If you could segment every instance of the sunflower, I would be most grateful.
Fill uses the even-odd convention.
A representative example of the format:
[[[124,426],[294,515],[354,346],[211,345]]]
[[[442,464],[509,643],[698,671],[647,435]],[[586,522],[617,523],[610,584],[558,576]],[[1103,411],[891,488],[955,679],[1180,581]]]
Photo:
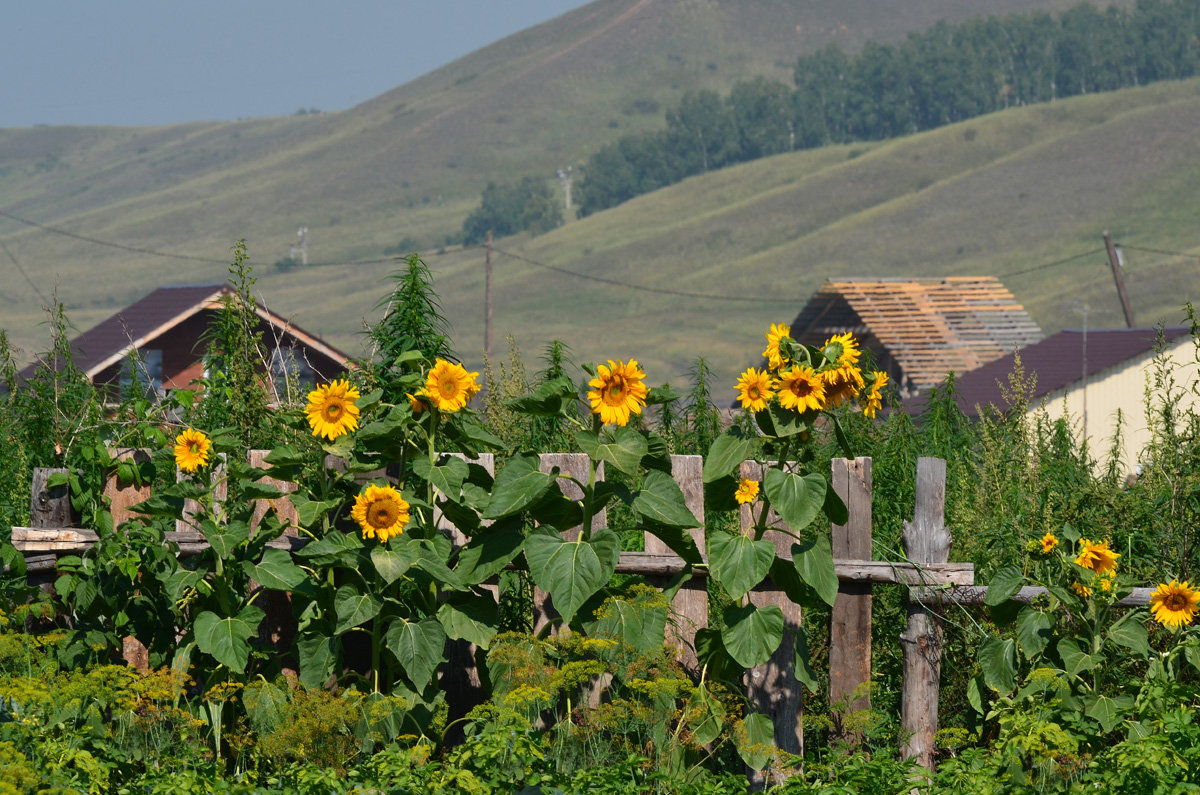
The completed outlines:
[[[800,412],[821,410],[825,402],[825,385],[810,367],[794,366],[779,377],[779,402],[785,408]]]
[[[210,439],[203,432],[191,428],[187,428],[177,436],[175,441],[174,454],[176,465],[182,472],[194,472],[208,464],[212,443]]]
[[[866,396],[865,403],[863,407],[863,414],[868,417],[874,417],[876,413],[882,406],[882,400],[881,391],[888,382],[888,375],[880,370],[873,373],[873,382]]]
[[[308,394],[308,403],[305,409],[310,427],[314,436],[322,436],[331,441],[358,427],[359,410],[355,402],[360,396],[360,392],[345,379],[340,379],[325,385],[320,385]]]
[[[1075,561],[1079,566],[1090,570],[1097,574],[1103,574],[1114,569],[1120,554],[1109,549],[1107,541],[1095,542],[1085,539],[1080,539],[1081,550]]]
[[[851,332],[832,336],[822,345],[822,351],[828,358],[832,359],[834,368],[841,368],[857,364],[861,355],[859,347]]]
[[[1047,532],[1040,540],[1042,554],[1047,555],[1055,549],[1059,543],[1057,538],[1051,533]]]
[[[382,542],[387,542],[390,538],[401,534],[410,517],[409,505],[395,488],[389,485],[381,486],[369,485],[357,496],[351,512],[352,518],[360,525],[364,538],[376,538]]]
[[[631,359],[627,365],[620,361],[609,360],[608,365],[598,365],[597,376],[587,383],[591,388],[587,395],[593,414],[597,414],[605,425],[627,425],[631,414],[640,414],[645,404],[648,390],[643,381],[646,374],[640,370],[637,361]]]
[[[425,411],[429,410],[430,406],[423,393],[419,393],[415,395],[412,393],[406,393],[412,413],[416,415],[420,414]]]
[[[768,359],[769,369],[775,371],[782,369],[788,362],[779,351],[780,340],[790,335],[790,325],[772,323],[766,335],[767,341],[767,346],[762,355]]]
[[[749,479],[741,479],[735,494],[736,501],[740,504],[747,504],[752,502],[757,498],[760,489],[760,485],[758,481]]]
[[[821,374],[825,386],[826,400],[828,406],[836,407],[852,399],[860,392],[864,385],[864,380],[858,368],[850,365],[827,371]]]
[[[1191,589],[1187,580],[1181,583],[1173,579],[1169,584],[1159,584],[1150,598],[1150,606],[1154,619],[1162,625],[1178,629],[1191,623],[1200,608],[1200,592]]]
[[[478,372],[469,372],[460,364],[438,359],[428,374],[425,387],[424,394],[435,407],[446,412],[455,412],[465,407],[470,398],[479,390],[476,381]]]
[[[738,396],[743,408],[755,411],[764,410],[774,394],[775,383],[766,370],[760,371],[750,367],[740,377],[736,385]]]
[[[1078,595],[1086,598],[1091,596],[1092,592],[1091,588],[1075,581],[1071,586],[1072,590]]]

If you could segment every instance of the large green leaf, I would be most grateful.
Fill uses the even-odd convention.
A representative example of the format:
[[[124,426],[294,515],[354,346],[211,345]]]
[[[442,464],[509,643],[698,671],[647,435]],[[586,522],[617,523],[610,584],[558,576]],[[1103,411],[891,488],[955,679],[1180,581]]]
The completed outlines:
[[[397,618],[389,625],[385,638],[387,647],[399,662],[418,691],[422,690],[429,682],[438,665],[443,661],[446,635],[441,624],[433,618],[427,618],[417,622]]]
[[[711,446],[704,463],[703,474],[703,481],[707,483],[732,475],[736,476],[742,463],[746,460],[752,447],[752,441],[727,432],[717,438]]]
[[[605,601],[600,617],[586,626],[589,634],[614,638],[640,652],[649,652],[661,649],[664,643],[668,608],[665,602],[651,605],[624,598],[612,598]]]
[[[815,670],[812,666],[805,631],[801,628],[794,629],[795,642],[794,676],[810,693],[818,693],[821,687]]]
[[[776,551],[773,543],[763,540],[754,540],[740,534],[732,534],[718,530],[709,533],[707,541],[711,574],[727,592],[733,600],[737,601],[766,577],[775,558]]]
[[[642,486],[634,498],[633,507],[642,517],[657,524],[679,528],[693,528],[701,525],[687,507],[685,498],[677,483],[670,474],[657,470],[650,470],[643,479]]]
[[[1056,651],[1063,662],[1065,671],[1072,677],[1076,677],[1096,667],[1097,663],[1093,656],[1083,651],[1078,642],[1072,638],[1060,638],[1056,646]]]
[[[986,685],[1000,694],[1010,693],[1016,687],[1017,662],[1015,641],[1010,638],[1003,639],[990,635],[980,647],[977,657]]]
[[[514,520],[507,520],[514,526],[505,526],[495,525],[471,539],[467,545],[460,550],[457,564],[454,570],[459,579],[465,584],[473,585],[481,583],[498,574],[520,553],[524,544],[524,538]]]
[[[782,610],[776,606],[756,607],[752,605],[732,605],[723,610],[724,625],[721,629],[722,642],[732,658],[745,668],[757,666],[768,661],[782,641],[784,622]]]
[[[1098,692],[1087,696],[1085,700],[1090,702],[1085,708],[1085,714],[1099,722],[1105,733],[1112,732],[1119,720],[1121,712],[1134,704],[1133,700],[1130,696],[1122,695],[1111,697]]]
[[[633,428],[626,426],[617,426],[613,428],[607,428],[598,435],[588,430],[577,432],[576,441],[582,451],[593,459],[603,461],[629,475],[635,475],[642,459],[648,451],[647,440]]]
[[[832,606],[836,598],[838,590],[838,580],[835,569],[829,536],[817,535],[810,541],[792,546],[793,563],[804,582],[814,589],[824,602]]]
[[[577,399],[574,385],[570,379],[564,376],[548,381],[539,386],[533,395],[506,401],[506,405],[519,413],[536,416],[556,416],[564,414],[565,407],[574,403]]]
[[[1020,612],[1017,619],[1017,638],[1021,649],[1027,659],[1032,659],[1043,652],[1051,639],[1052,623],[1049,618],[1039,610],[1026,606]]]
[[[306,688],[319,689],[324,687],[331,676],[335,674],[339,667],[340,640],[321,633],[301,637],[296,640],[299,660],[299,680]]]
[[[708,679],[723,682],[740,689],[745,669],[735,661],[726,649],[719,629],[704,627],[697,629],[695,637],[695,647],[698,660],[705,667]]]
[[[209,611],[204,611],[197,616],[194,626],[197,647],[236,673],[240,674],[244,673],[251,649],[249,639],[256,635],[258,626],[265,614],[261,609],[251,605],[242,609],[237,616],[223,618]]]
[[[238,546],[248,540],[251,530],[250,525],[243,521],[232,521],[224,525],[219,524],[206,517],[200,523],[200,530],[218,557],[224,561],[230,557]]]
[[[607,528],[595,531],[590,540],[565,541],[555,528],[543,527],[532,532],[526,539],[525,552],[531,575],[537,585],[552,595],[555,608],[566,623],[570,623],[579,607],[608,583],[615,569],[620,553],[620,538]]]
[[[844,525],[848,522],[849,516],[848,509],[841,497],[834,488],[827,488],[825,494],[823,507],[823,511],[832,524]]]
[[[264,551],[260,564],[254,566],[247,561],[243,561],[242,566],[247,575],[265,588],[286,591],[294,589],[306,580],[307,576],[304,570],[294,564],[290,553],[281,549],[269,548]]]
[[[449,456],[442,456],[436,464],[430,464],[429,459],[424,457],[416,459],[413,463],[413,470],[416,474],[429,482],[444,495],[452,500],[457,501],[460,495],[463,483],[469,473],[468,464],[460,458]]]
[[[344,585],[336,590],[334,606],[338,621],[335,630],[335,634],[340,635],[353,628],[361,625],[378,615],[382,607],[382,601],[372,593],[362,593],[356,586]]]
[[[775,753],[773,723],[769,717],[760,713],[751,713],[743,719],[744,732],[737,733],[737,751],[747,767],[757,771],[763,770],[771,763]]]
[[[1107,633],[1107,639],[1111,642],[1129,649],[1142,656],[1147,656],[1149,652],[1148,633],[1141,614],[1132,612],[1127,614],[1111,626]]]
[[[321,567],[336,565],[350,566],[354,563],[359,551],[365,547],[358,533],[344,533],[335,531],[315,542],[307,544],[297,552],[298,556],[308,561],[314,566]]]
[[[1000,605],[1017,594],[1024,583],[1024,575],[1020,568],[1014,565],[1007,565],[1002,567],[993,575],[985,596],[985,604],[992,607]]]
[[[697,565],[703,562],[703,557],[695,540],[689,532],[677,527],[670,527],[646,522],[644,529],[664,542],[669,549],[689,564]]]
[[[548,473],[544,473],[539,470],[539,458],[535,455],[519,455],[511,458],[496,478],[489,504],[484,514],[485,519],[497,519],[520,512],[543,496],[555,483],[557,477]]]
[[[377,574],[385,584],[390,585],[405,574],[412,565],[413,557],[409,551],[408,536],[402,536],[401,539],[393,539],[391,543],[386,545],[381,544],[371,547],[370,558]]]
[[[449,638],[457,640],[465,640],[486,650],[499,628],[499,611],[496,603],[489,593],[460,593],[450,595],[438,609],[437,617]]]
[[[765,474],[763,488],[773,507],[790,527],[793,532],[798,532],[812,522],[821,511],[824,505],[827,484],[825,478],[819,474],[813,473],[802,476],[775,468],[769,468]]]
[[[726,711],[719,699],[709,694],[706,687],[702,685],[696,691],[700,704],[700,710],[689,710],[689,727],[692,731],[694,739],[698,745],[707,745],[717,739],[723,730]]]
[[[335,500],[323,501],[312,500],[300,491],[289,494],[288,498],[297,512],[298,522],[301,527],[314,528],[320,524],[322,518],[331,511],[335,510],[340,506],[340,502]]]

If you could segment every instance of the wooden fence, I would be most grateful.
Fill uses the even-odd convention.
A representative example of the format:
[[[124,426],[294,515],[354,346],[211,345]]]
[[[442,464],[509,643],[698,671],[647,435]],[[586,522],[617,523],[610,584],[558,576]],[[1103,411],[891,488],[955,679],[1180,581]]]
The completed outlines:
[[[931,458],[918,459],[914,519],[904,525],[905,561],[872,560],[871,515],[871,458],[832,461],[832,486],[848,507],[848,521],[831,529],[835,567],[840,586],[833,609],[830,642],[830,705],[847,704],[849,711],[869,708],[869,696],[861,686],[871,680],[871,590],[873,582],[910,585],[908,624],[901,638],[903,650],[902,754],[928,767],[932,766],[941,660],[941,630],[932,606],[943,601],[982,602],[984,589],[974,587],[973,565],[947,562],[951,538],[944,524],[945,461]],[[769,662],[748,671],[744,682],[749,701],[774,721],[776,746],[791,753],[803,753],[802,688],[794,674],[792,631],[800,626],[801,609],[767,581],[749,595],[756,605],[779,605],[785,616],[785,640]],[[51,470],[36,470],[31,497],[31,528],[13,528],[12,543],[24,553],[30,577],[53,578],[58,555],[79,553],[99,540],[95,532],[72,526],[67,489],[46,487]],[[670,641],[678,647],[682,663],[695,671],[694,633],[708,622],[708,596],[703,569],[695,569],[693,578],[674,596]],[[642,575],[659,585],[686,566],[655,537],[647,533],[644,552],[622,552],[616,572]],[[703,460],[700,456],[672,456],[672,471],[697,522],[690,534],[704,552]],[[114,527],[135,515],[129,509],[150,496],[149,487],[120,482],[113,473],[103,491],[111,502]],[[586,481],[589,463],[583,454],[542,454],[541,467]],[[180,556],[195,554],[207,544],[196,531],[182,523],[166,537],[178,545]],[[461,650],[451,655],[453,675],[477,683],[472,655]],[[282,519],[298,522],[291,502],[285,498],[256,504],[256,518],[274,508]],[[548,593],[535,592],[535,631],[555,615]],[[306,542],[293,531],[271,542],[272,546],[295,550]],[[793,538],[769,530],[766,535],[786,557]],[[439,514],[438,526],[459,544],[466,539]],[[759,464],[747,460],[742,467],[742,476],[760,479]],[[494,458],[487,453],[471,461],[494,473]],[[251,451],[250,464],[266,468],[265,451]],[[295,489],[295,484],[265,478],[286,494]],[[742,506],[741,528],[752,526],[748,506]],[[558,485],[569,498],[575,485],[561,478]],[[138,459],[148,453],[126,449],[119,456]],[[604,512],[594,517],[594,527],[605,526]],[[578,534],[579,527],[563,532],[568,538]],[[772,515],[772,526],[782,521]]]

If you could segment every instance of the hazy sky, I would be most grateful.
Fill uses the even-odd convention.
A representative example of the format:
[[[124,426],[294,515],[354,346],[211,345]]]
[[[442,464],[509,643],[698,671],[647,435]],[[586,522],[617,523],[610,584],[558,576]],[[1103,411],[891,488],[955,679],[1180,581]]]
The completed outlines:
[[[291,114],[301,107],[337,111],[355,105],[496,40],[583,5],[587,0],[182,0],[17,0],[6,3],[0,19],[0,127],[64,124],[139,125]]]

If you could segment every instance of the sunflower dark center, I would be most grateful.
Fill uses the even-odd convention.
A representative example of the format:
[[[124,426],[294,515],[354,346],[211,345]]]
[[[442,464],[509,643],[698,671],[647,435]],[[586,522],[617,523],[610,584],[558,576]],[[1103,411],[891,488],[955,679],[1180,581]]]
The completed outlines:
[[[1163,604],[1168,610],[1175,611],[1182,611],[1186,609],[1188,605],[1188,601],[1182,593],[1173,592],[1163,600]]]
[[[396,503],[391,499],[381,499],[371,504],[367,510],[367,519],[369,524],[378,529],[386,528],[394,524],[399,513],[399,509]]]

